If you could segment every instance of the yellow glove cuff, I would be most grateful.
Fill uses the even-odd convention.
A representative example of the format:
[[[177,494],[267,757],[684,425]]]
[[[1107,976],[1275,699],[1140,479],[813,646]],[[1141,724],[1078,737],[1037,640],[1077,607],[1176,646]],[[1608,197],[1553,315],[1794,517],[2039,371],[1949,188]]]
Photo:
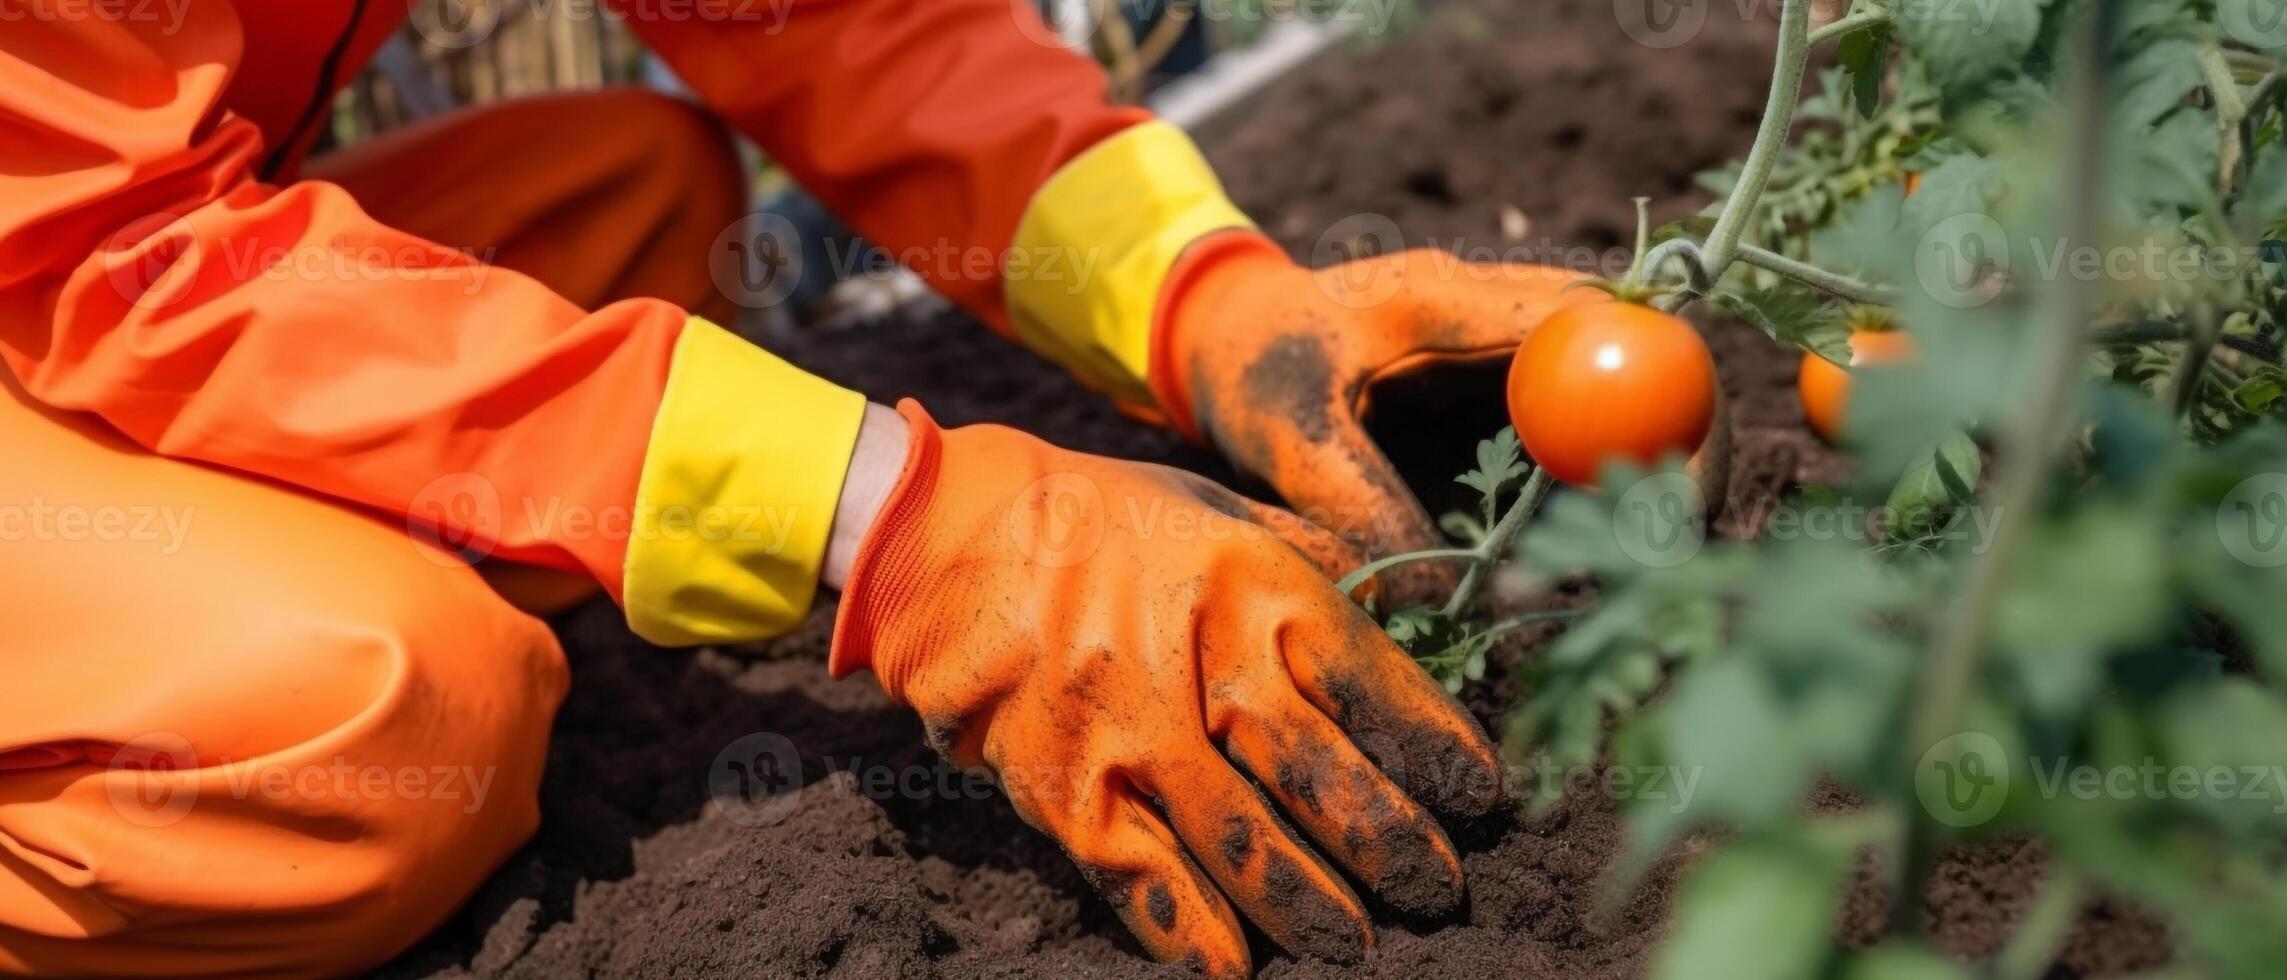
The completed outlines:
[[[704,319],[691,318],[678,339],[639,481],[626,557],[623,600],[630,627],[646,640],[663,645],[740,642],[776,635],[799,625],[813,599],[843,482],[866,405],[865,397],[809,374]]]
[[[1187,135],[1172,125],[1152,120],[1101,141],[1064,165],[1037,191],[1019,224],[1004,275],[1004,292],[1013,329],[1020,342],[1067,367],[1085,383],[1133,406],[1156,404],[1148,381],[1155,306],[1167,275],[1184,248],[1207,233],[1254,226],[1228,199],[1208,164]]]

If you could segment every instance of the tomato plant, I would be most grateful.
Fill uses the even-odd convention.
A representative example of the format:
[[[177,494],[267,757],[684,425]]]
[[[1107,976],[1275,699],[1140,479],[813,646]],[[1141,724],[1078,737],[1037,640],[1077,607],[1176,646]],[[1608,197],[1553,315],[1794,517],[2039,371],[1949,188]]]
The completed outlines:
[[[1707,787],[1689,806],[1629,805],[1629,850],[1605,885],[1615,895],[1684,835],[1715,830],[1682,891],[1656,976],[2038,978],[2093,895],[2125,901],[2165,921],[2177,952],[2169,976],[2270,978],[2287,950],[2287,787],[2258,794],[2224,776],[2287,771],[2287,75],[2260,0],[2025,0],[1979,7],[1858,0],[1841,20],[1813,32],[1806,0],[1783,0],[1773,83],[1757,137],[1741,162],[1704,177],[1720,196],[1705,214],[1647,235],[1628,285],[1661,312],[1704,301],[1833,366],[1852,360],[1851,324],[1878,310],[1915,354],[1874,371],[1806,379],[1815,414],[1852,416],[1848,484],[1799,490],[1788,507],[1882,514],[1851,533],[1799,534],[1756,542],[1709,539],[1699,506],[1657,506],[1693,492],[1684,473],[1605,464],[1598,492],[1546,492],[1576,464],[1535,431],[1541,417],[1610,396],[1591,385],[1551,406],[1527,389],[1513,408],[1527,439],[1497,435],[1462,481],[1482,494],[1486,531],[1461,548],[1382,558],[1352,576],[1411,560],[1462,560],[1468,571],[1441,607],[1391,611],[1390,632],[1454,687],[1480,675],[1493,638],[1528,621],[1574,620],[1528,661],[1503,748],[1522,765],[1684,766]],[[1929,940],[1923,891],[1948,848],[1989,838],[2039,837],[2050,861],[2039,892],[2002,946],[1979,963],[1942,956]],[[1476,599],[1488,570],[1504,564],[1538,580],[1585,573],[1598,587],[1593,608],[1486,620]],[[1832,938],[1841,889],[1864,866],[1887,886],[1890,930],[1869,948],[1845,948]],[[2161,790],[2073,792],[2071,780],[2155,771],[2170,774]],[[1830,42],[1836,65],[1803,97],[1812,48]],[[1813,792],[1851,806],[1807,806]]]

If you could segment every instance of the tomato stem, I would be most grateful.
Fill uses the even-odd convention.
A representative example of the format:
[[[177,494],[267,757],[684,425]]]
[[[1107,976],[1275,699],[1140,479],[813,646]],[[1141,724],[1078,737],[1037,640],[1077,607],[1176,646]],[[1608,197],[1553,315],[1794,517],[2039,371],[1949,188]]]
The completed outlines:
[[[1477,560],[1480,555],[1480,548],[1446,548],[1423,550],[1390,555],[1369,562],[1343,576],[1335,585],[1343,595],[1348,596],[1372,576],[1386,569],[1413,562],[1435,560]]]
[[[1473,558],[1461,581],[1442,609],[1442,614],[1449,618],[1457,616],[1474,601],[1488,567],[1506,557],[1524,523],[1538,507],[1548,491],[1551,479],[1546,468],[1536,466],[1513,503],[1474,551]]]
[[[1894,306],[1897,296],[1890,290],[1755,246],[1742,244],[1736,256],[1738,261],[1772,272],[1848,301],[1877,306]]]
[[[2027,359],[2030,371],[2024,395],[2003,428],[1991,509],[1998,516],[1985,550],[1971,558],[1945,616],[1935,631],[1921,679],[1900,770],[1906,799],[1923,753],[1954,732],[1977,681],[1983,653],[2005,576],[2047,488],[2052,462],[2070,428],[2076,380],[2082,368],[2085,314],[2092,301],[2095,285],[2077,276],[2055,277],[2041,298]],[[2098,0],[2074,41],[2073,56],[2059,61],[2079,67],[2064,96],[2066,130],[2058,155],[2060,243],[2095,243],[2103,174],[2105,119],[2111,89],[2106,53],[2119,32],[2122,0]],[[1934,863],[1939,843],[1935,827],[1917,821],[1908,834],[1898,887],[1918,887]],[[1909,935],[1920,930],[1922,903],[1892,895],[1893,928]]]
[[[1685,284],[1681,292],[1668,294],[1654,305],[1666,312],[1673,312],[1695,295],[1701,295],[1713,290],[1713,281],[1704,262],[1701,248],[1697,243],[1685,238],[1675,238],[1661,243],[1644,258],[1645,273],[1649,276],[1657,276],[1670,261],[1681,261],[1685,270]]]
[[[1517,614],[1499,620],[1484,628],[1479,635],[1487,638],[1499,636],[1515,629],[1539,623],[1574,619],[1587,614],[1592,608],[1580,608],[1536,611]]]
[[[1744,233],[1790,133],[1797,107],[1810,49],[1808,27],[1810,0],[1783,0],[1774,74],[1759,130],[1737,182],[1726,199],[1704,249],[1703,264],[1711,282],[1719,280],[1735,256]]]
[[[2287,71],[2275,69],[2252,86],[2245,101],[2245,106],[2249,117],[2256,117],[2266,109],[2267,104],[2287,93]]]
[[[1870,5],[1869,9],[1844,17],[1810,33],[1807,41],[1814,46],[1833,39],[1888,23],[1892,17],[1889,12],[1878,5]]]
[[[1638,196],[1632,199],[1636,208],[1637,224],[1634,252],[1631,259],[1631,264],[1624,277],[1624,283],[1631,288],[1639,288],[1643,285],[1646,271],[1646,254],[1649,247],[1650,228],[1649,221],[1649,197]]]
[[[2086,894],[2086,886],[2079,873],[2068,864],[2057,862],[2052,867],[2017,929],[1994,959],[1992,975],[1999,980],[2034,980],[2047,974],[2077,917]]]
[[[2232,71],[2219,44],[2211,42],[2200,49],[2197,58],[2216,108],[2220,135],[2217,185],[2223,196],[2231,194],[2236,183],[2242,154],[2241,125],[2247,114],[2248,109]]]
[[[2169,403],[2175,416],[2181,417],[2192,409],[2214,350],[2222,332],[2222,318],[2204,305],[2184,318],[2189,326],[2185,336],[2186,344],[2175,374],[2170,383]]]

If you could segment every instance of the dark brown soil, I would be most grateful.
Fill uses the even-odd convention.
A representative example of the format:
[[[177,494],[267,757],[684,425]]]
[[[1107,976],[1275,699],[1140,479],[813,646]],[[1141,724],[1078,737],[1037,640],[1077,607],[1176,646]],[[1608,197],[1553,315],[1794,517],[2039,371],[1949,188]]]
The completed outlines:
[[[936,760],[913,717],[889,705],[865,678],[832,683],[823,670],[832,605],[823,601],[802,630],[767,646],[729,651],[663,652],[629,637],[610,607],[580,608],[559,623],[576,679],[551,751],[541,833],[436,935],[382,971],[386,976],[1067,977],[1181,976],[1147,961],[1053,843],[1021,824],[1005,801]],[[1629,43],[1603,0],[1453,0],[1416,37],[1329,58],[1277,87],[1207,142],[1236,199],[1301,257],[1343,216],[1386,214],[1411,236],[1451,247],[1621,246],[1631,227],[1630,196],[1652,195],[1664,220],[1703,204],[1690,174],[1745,151],[1768,72],[1768,26],[1739,21],[1718,4],[1696,41],[1666,52]],[[1378,952],[1365,966],[1337,968],[1257,948],[1263,977],[1631,978],[1645,973],[1686,851],[1661,864],[1611,921],[1591,921],[1597,881],[1621,844],[1620,820],[1596,794],[1577,794],[1541,818],[1498,817],[1454,831],[1470,878],[1467,910],[1441,922],[1401,922],[1385,913]],[[780,352],[880,400],[916,395],[947,425],[998,420],[1087,451],[1173,463],[1229,478],[1215,459],[1124,418],[1031,356],[952,317],[790,338]],[[1792,390],[1794,362],[1745,327],[1712,328],[1739,439],[1722,531],[1751,535],[1776,494],[1802,481],[1832,479],[1839,462],[1803,428]],[[1941,943],[1963,954],[1989,953],[2026,906],[2041,871],[2039,848],[2025,843],[1954,856],[1942,870],[1932,916]],[[779,772],[791,797],[760,827],[708,804],[709,767],[732,742],[761,731],[785,737],[800,765]],[[1486,390],[1463,421],[1395,407],[1375,425],[1396,456],[1440,483],[1498,423]],[[2076,933],[2064,961],[2070,975],[2148,966],[2164,955],[2165,935],[2124,910],[2099,905]],[[1869,879],[1844,900],[1844,938],[1871,942],[1883,916]],[[1514,692],[1512,649],[1467,699],[1489,725]],[[1524,238],[1504,237],[1504,207],[1530,220]]]

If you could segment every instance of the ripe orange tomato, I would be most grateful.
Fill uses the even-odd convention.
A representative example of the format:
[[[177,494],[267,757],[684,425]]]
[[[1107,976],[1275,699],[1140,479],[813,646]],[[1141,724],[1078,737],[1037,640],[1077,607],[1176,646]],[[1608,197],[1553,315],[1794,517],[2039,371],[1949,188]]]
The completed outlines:
[[[1839,440],[1846,424],[1851,373],[1816,354],[1805,352],[1800,370],[1798,389],[1805,416],[1812,428],[1830,443]],[[1914,350],[1910,334],[1896,330],[1859,330],[1853,332],[1849,342],[1852,365],[1866,365],[1901,361],[1911,357]]]
[[[1567,307],[1538,325],[1518,347],[1506,382],[1510,418],[1527,453],[1556,478],[1577,486],[1594,486],[1599,468],[1608,460],[1652,464],[1668,453],[1692,454],[1710,431],[1719,387],[1714,362],[1699,332],[1677,317],[1629,302],[1596,303]]]

